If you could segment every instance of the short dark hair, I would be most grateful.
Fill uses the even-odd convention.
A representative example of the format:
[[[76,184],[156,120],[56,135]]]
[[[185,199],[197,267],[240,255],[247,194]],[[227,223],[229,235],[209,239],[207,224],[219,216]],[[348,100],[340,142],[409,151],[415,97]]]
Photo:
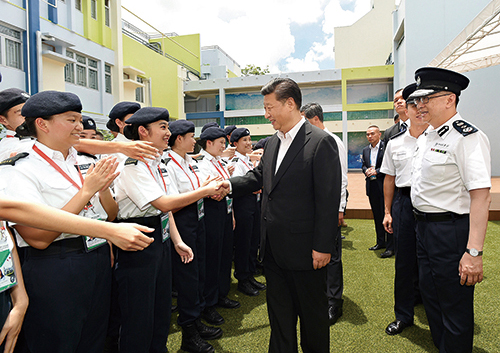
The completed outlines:
[[[140,135],[138,131],[138,130],[140,126],[144,126],[148,131],[151,123],[147,123],[145,124],[129,124],[125,126],[123,132],[124,136],[130,140],[139,141],[140,139]]]
[[[375,128],[379,130],[380,132],[380,128],[376,125],[370,125],[367,129],[367,130],[371,128]]]
[[[298,110],[302,103],[302,97],[300,89],[296,82],[289,78],[275,78],[266,84],[261,90],[261,94],[264,96],[275,93],[277,100],[283,103],[289,98],[293,98]]]
[[[402,89],[404,88],[400,88],[396,90],[394,94],[396,95],[398,93],[404,90]]]
[[[19,126],[16,129],[16,134],[22,137],[38,137],[37,135],[36,124],[36,119],[38,119],[38,117],[25,117],[25,121]],[[53,116],[41,116],[40,118],[44,119],[45,120],[51,120]]]
[[[396,114],[393,119],[395,123],[399,118],[399,114]]]
[[[322,123],[324,121],[323,110],[320,104],[318,103],[312,102],[314,103],[308,103],[303,106],[300,108],[300,112],[304,114],[307,119],[311,119],[317,116]]]

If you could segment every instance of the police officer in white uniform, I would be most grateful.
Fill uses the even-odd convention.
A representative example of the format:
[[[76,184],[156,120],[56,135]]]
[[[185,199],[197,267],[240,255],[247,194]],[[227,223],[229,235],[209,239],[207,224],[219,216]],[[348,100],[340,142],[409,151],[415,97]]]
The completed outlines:
[[[420,293],[418,289],[417,245],[413,209],[410,197],[411,187],[411,176],[412,160],[417,140],[427,128],[427,124],[418,113],[415,101],[408,99],[406,105],[404,116],[410,118],[405,121],[411,127],[389,138],[381,168],[381,172],[385,174],[384,185],[384,196],[385,214],[383,222],[386,232],[394,234],[395,252],[395,265],[394,294],[395,301],[394,310],[396,319],[387,326],[385,332],[390,335],[400,334],[406,327],[413,325],[414,317],[414,307],[416,303],[421,302]],[[403,98],[407,99],[410,94],[414,92],[417,84],[413,83],[404,88],[401,93]]]
[[[472,351],[474,328],[473,303],[475,285],[483,280],[483,248],[489,212],[491,180],[490,144],[486,135],[473,125],[462,119],[456,108],[461,91],[467,88],[470,79],[461,74],[441,68],[424,67],[415,72],[417,90],[408,98],[415,99],[420,115],[431,125],[424,135],[419,138],[413,167],[411,197],[417,223],[418,258],[421,293],[434,342],[441,352],[456,353]]]

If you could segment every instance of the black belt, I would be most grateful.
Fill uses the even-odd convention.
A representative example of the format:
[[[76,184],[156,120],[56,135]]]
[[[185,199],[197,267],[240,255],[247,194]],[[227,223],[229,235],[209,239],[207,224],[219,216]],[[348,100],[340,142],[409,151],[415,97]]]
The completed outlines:
[[[398,188],[398,192],[404,195],[409,197],[410,195],[411,197],[411,187],[400,187],[402,188]]]
[[[30,246],[26,248],[28,258],[29,257],[41,257],[57,255],[63,253],[67,253],[74,252],[78,251],[85,252],[84,244],[81,236],[76,238],[68,238],[53,242],[45,249],[41,250]]]
[[[452,221],[458,219],[466,218],[469,217],[469,214],[457,214],[452,212],[432,213],[427,213],[421,212],[415,209],[413,209],[414,216],[417,221],[433,222],[437,222]]]

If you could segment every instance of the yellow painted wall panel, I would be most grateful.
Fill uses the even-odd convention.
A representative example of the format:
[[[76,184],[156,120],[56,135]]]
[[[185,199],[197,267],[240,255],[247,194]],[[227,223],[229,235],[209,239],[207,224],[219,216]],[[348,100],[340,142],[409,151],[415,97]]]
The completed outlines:
[[[48,58],[43,57],[43,81],[42,85],[43,90],[50,90],[65,91],[64,70],[65,64]]]

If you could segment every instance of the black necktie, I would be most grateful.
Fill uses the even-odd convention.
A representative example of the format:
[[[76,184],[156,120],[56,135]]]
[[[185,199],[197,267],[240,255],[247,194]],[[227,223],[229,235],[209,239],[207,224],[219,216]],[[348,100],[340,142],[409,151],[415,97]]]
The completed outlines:
[[[407,130],[407,124],[404,122],[403,122],[400,127],[400,132],[402,132]]]

